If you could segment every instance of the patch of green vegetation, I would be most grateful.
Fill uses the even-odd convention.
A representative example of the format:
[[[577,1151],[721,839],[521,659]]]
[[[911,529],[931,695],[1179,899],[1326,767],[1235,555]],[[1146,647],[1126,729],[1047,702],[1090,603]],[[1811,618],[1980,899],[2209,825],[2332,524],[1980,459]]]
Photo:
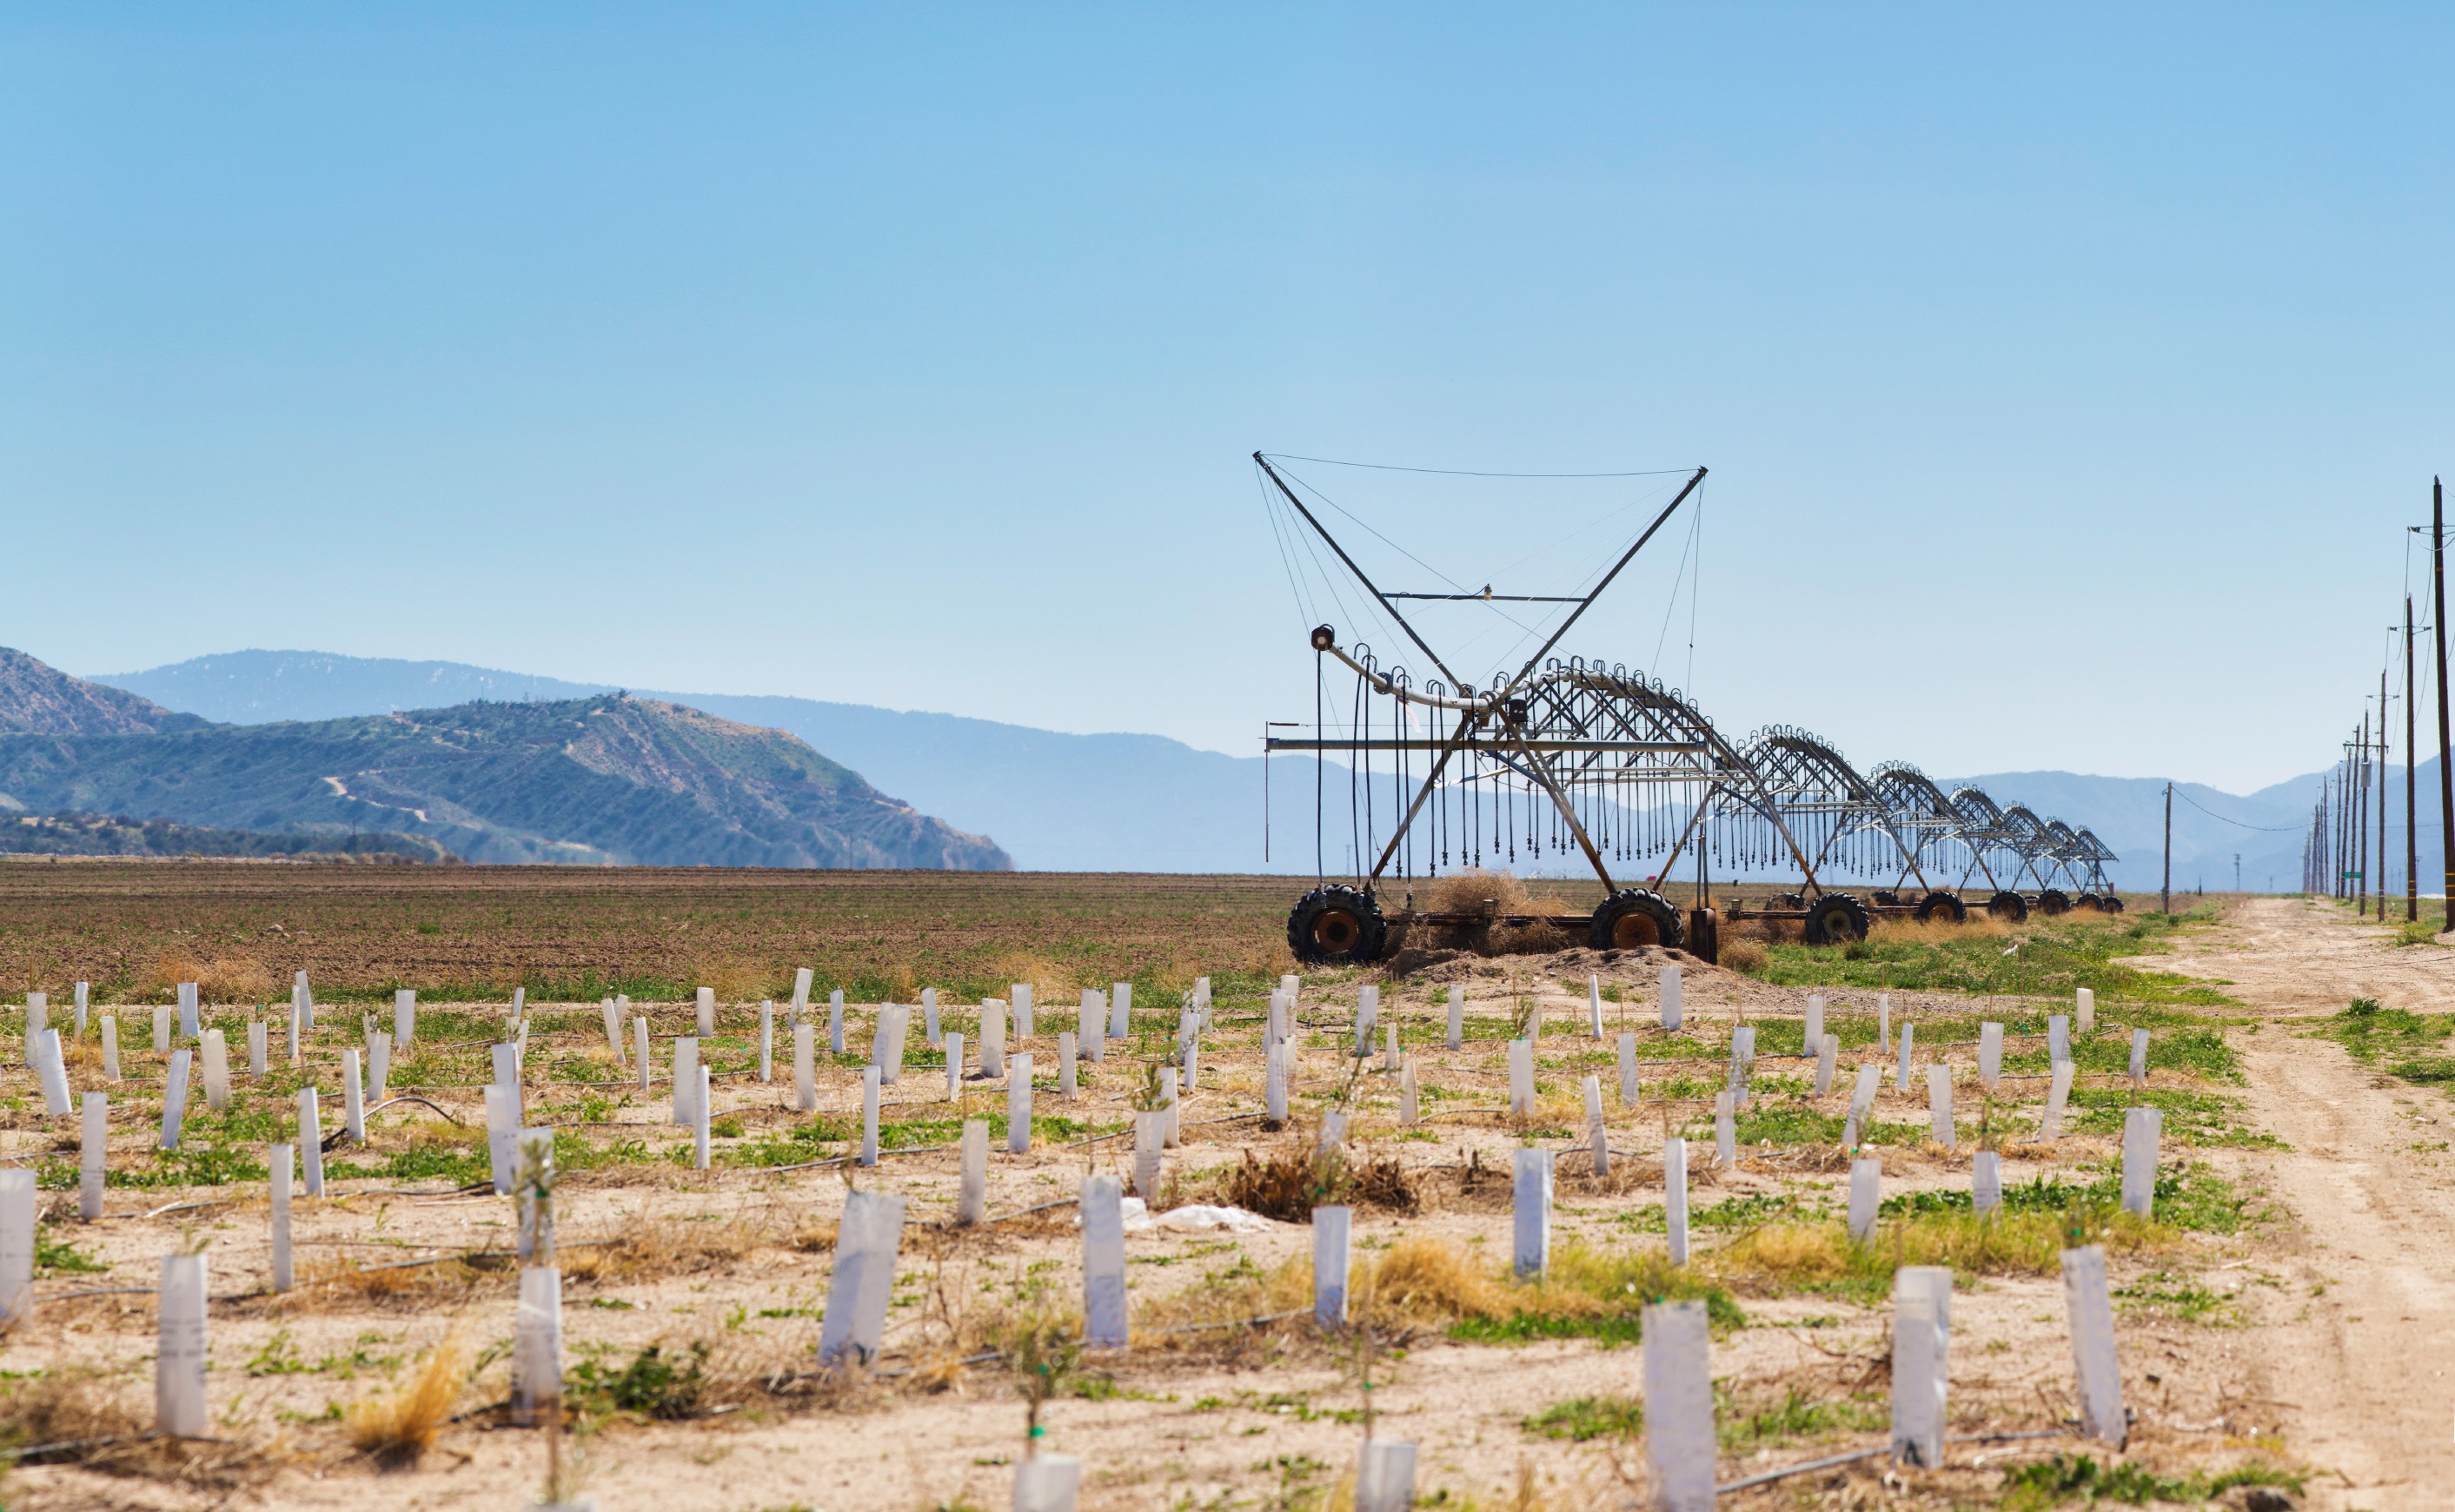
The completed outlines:
[[[1716,1432],[1726,1453],[1740,1454],[1838,1432],[1886,1428],[1891,1421],[1888,1403],[1857,1399],[1819,1400],[1803,1395],[1796,1386],[1789,1387],[1779,1401],[1752,1405],[1742,1402],[1727,1382],[1714,1382]]]
[[[2153,1220],[2169,1227],[2193,1232],[2233,1234],[2263,1215],[2250,1211],[2255,1200],[2205,1166],[2196,1164],[2184,1169],[2161,1169],[2152,1204]],[[2110,1210],[2120,1205],[2120,1167],[2109,1167],[2098,1180],[2076,1184],[2041,1177],[2002,1189],[2001,1213],[2080,1213]],[[1975,1211],[1972,1194],[1964,1189],[1931,1189],[1885,1198],[1878,1209],[1880,1218],[1895,1219]]]
[[[249,1361],[245,1368],[246,1374],[253,1378],[279,1375],[310,1373],[314,1368],[298,1356],[289,1329],[279,1329]]]
[[[1361,1423],[1361,1409],[1322,1409],[1314,1407],[1307,1394],[1284,1392],[1258,1393],[1241,1390],[1236,1393],[1234,1405],[1248,1411],[1286,1417],[1297,1421],[1331,1421],[1344,1424]],[[1102,1396],[1115,1396],[1121,1394],[1110,1381]],[[1157,1400],[1136,1393],[1143,1400]],[[1091,1395],[1079,1389],[1076,1395]]]
[[[2126,1111],[2133,1105],[2154,1107],[2163,1111],[2162,1138],[2187,1146],[2282,1149],[2285,1146],[2273,1136],[2241,1122],[2242,1100],[2219,1094],[2158,1088],[2136,1091],[2128,1087],[2074,1087],[2068,1097],[2073,1115],[2066,1127],[2073,1133],[2119,1136],[2124,1127]]]
[[[2394,943],[2400,947],[2440,944],[2439,935],[2445,923],[2444,916],[2425,909],[2422,917],[2408,921],[2400,919],[2393,922]]]
[[[1501,1344],[1526,1343],[1541,1340],[1588,1339],[1611,1347],[1635,1344],[1641,1341],[1641,1306],[1645,1300],[1660,1300],[1641,1290],[1625,1293],[1624,1308],[1596,1314],[1578,1310],[1524,1309],[1501,1319],[1466,1318],[1451,1325],[1449,1337],[1458,1341]],[[1673,1300],[1703,1300],[1710,1327],[1718,1333],[1746,1327],[1746,1316],[1727,1291],[1684,1279]]]
[[[1797,1199],[1787,1194],[1749,1192],[1691,1211],[1691,1226],[1726,1231],[1754,1226],[1774,1218],[1791,1213],[1797,1207]]]
[[[152,1169],[112,1168],[106,1172],[106,1184],[114,1187],[142,1188],[170,1188],[191,1186],[216,1186],[238,1182],[262,1182],[269,1179],[269,1170],[253,1152],[243,1147],[200,1145],[184,1142],[179,1151],[158,1153]]]
[[[2265,1466],[2242,1466],[2211,1476],[2200,1474],[2178,1478],[2161,1476],[2135,1462],[2100,1463],[2087,1455],[2073,1457],[2059,1453],[2050,1460],[2010,1468],[2005,1475],[2001,1506],[2009,1512],[2038,1512],[2084,1499],[2087,1502],[2112,1502],[2140,1506],[2155,1502],[2194,1503],[2205,1502],[2237,1487],[2262,1486],[2284,1488],[2299,1496],[2304,1491],[2303,1477]]]
[[[492,1179],[491,1157],[482,1139],[472,1145],[422,1144],[394,1153],[378,1161],[328,1159],[324,1170],[328,1179],[380,1178],[405,1181],[444,1179],[460,1186]],[[557,1161],[563,1169],[585,1168],[580,1163],[565,1161],[565,1131],[557,1131]],[[594,1149],[583,1140],[576,1142],[593,1153]],[[590,1159],[585,1165],[602,1163]]]
[[[1587,1316],[1521,1312],[1505,1319],[1466,1318],[1451,1325],[1448,1337],[1461,1342],[1517,1344],[1545,1340],[1588,1339],[1611,1347],[1637,1344],[1641,1339],[1641,1315],[1633,1312],[1598,1316]]]
[[[1735,1118],[1735,1138],[1741,1145],[1769,1142],[1778,1145],[1839,1145],[1848,1128],[1843,1115],[1825,1113],[1798,1103],[1781,1103],[1760,1096],[1751,1098],[1747,1111]],[[1871,1122],[1858,1131],[1861,1144],[1915,1145],[1924,1142],[1930,1131],[1927,1124]]]
[[[71,1241],[45,1228],[38,1227],[35,1240],[34,1273],[37,1278],[71,1274],[99,1273],[111,1269],[109,1262],[80,1252]]]
[[[801,1164],[840,1156],[860,1137],[859,1127],[819,1116],[809,1121],[717,1154],[715,1163],[754,1168]],[[878,1134],[882,1150],[910,1150],[949,1146],[960,1140],[963,1118],[882,1121]],[[1035,1115],[1030,1121],[1035,1141],[1070,1143],[1096,1133],[1113,1133],[1125,1126],[1122,1122],[1104,1126],[1058,1115]],[[992,1144],[1002,1146],[1006,1137],[1007,1122],[1003,1111],[986,1115]]]
[[[2384,1058],[2415,1058],[2414,1052],[2439,1050],[2455,1029],[2455,1015],[2418,1014],[2403,1009],[2384,1007],[2372,998],[2354,998],[2343,1011],[2323,1021],[2317,1032],[2343,1044],[2356,1059],[2373,1066]]]
[[[694,1412],[705,1386],[703,1367],[711,1346],[700,1341],[685,1352],[668,1356],[660,1345],[646,1346],[620,1371],[610,1371],[595,1360],[584,1360],[572,1369],[567,1379],[566,1395],[584,1414],[633,1413],[654,1419],[684,1419]]]
[[[2145,1274],[2127,1284],[2114,1289],[2113,1296],[2121,1300],[2127,1310],[2172,1317],[2187,1322],[2217,1326],[2231,1326],[2243,1320],[2231,1294],[2214,1291],[2192,1279],[2162,1269]]]
[[[1582,1443],[1597,1438],[1633,1439],[1643,1430],[1644,1409],[1642,1401],[1620,1396],[1581,1397],[1556,1404],[1521,1421],[1521,1427],[1528,1433]]]
[[[2135,1009],[2240,1006],[2211,983],[2120,963],[2117,958],[2159,952],[2170,934],[2216,919],[2214,909],[2197,908],[2181,915],[2065,916],[2050,919],[2038,915],[2003,935],[1983,931],[1882,934],[1841,951],[1781,941],[1770,944],[1763,978],[1782,985],[1930,990],[1966,994],[2068,998],[2077,987],[2091,987],[2104,1003],[2119,1001],[2137,1006],[2128,1018],[2151,1022]]]

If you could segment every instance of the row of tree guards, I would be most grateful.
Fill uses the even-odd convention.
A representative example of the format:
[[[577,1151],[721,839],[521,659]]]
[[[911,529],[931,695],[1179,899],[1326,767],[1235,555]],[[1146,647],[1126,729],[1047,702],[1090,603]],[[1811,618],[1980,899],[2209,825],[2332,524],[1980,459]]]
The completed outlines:
[[[2363,917],[2389,917],[2393,861],[2403,862],[2402,916],[2407,922],[2420,919],[2417,794],[2418,746],[2416,638],[2420,630],[2428,631],[2435,675],[2444,918],[2440,930],[2455,929],[2455,763],[2451,763],[2443,481],[2433,477],[2431,521],[2427,527],[2406,527],[2407,535],[2428,531],[2431,558],[2431,619],[2425,627],[2417,624],[2413,594],[2404,594],[2402,624],[2388,627],[2392,639],[2374,696],[2364,694],[2363,713],[2315,797],[2304,845],[2301,891],[2353,901]],[[2404,703],[2403,856],[2393,857],[2390,842],[2392,703]],[[2392,675],[2401,667],[2402,694],[2392,691]]]
[[[555,1131],[524,1123],[526,1021],[516,1003],[484,1094],[496,1195],[515,1200],[518,1280],[507,1408],[513,1421],[544,1428],[545,1492],[532,1509],[585,1506],[563,1451],[563,1312],[557,1255]],[[1820,1461],[1719,1486],[1704,1305],[1659,1300],[1644,1313],[1647,1447],[1660,1506],[1711,1507],[1716,1494],[1841,1461]],[[815,1363],[821,1373],[876,1367],[883,1350],[908,1199],[898,1192],[853,1188],[845,1193]],[[1889,1453],[1905,1465],[1941,1466],[1947,1386],[1951,1270],[1908,1266],[1895,1275],[1891,1441],[1847,1459]],[[1093,1171],[1079,1185],[1083,1300],[1080,1332],[1001,1346],[1070,1361],[1074,1349],[1129,1351],[1126,1191],[1119,1176]],[[164,1256],[160,1275],[156,1432],[175,1439],[207,1434],[208,1289],[203,1256]],[[2121,1446],[2127,1432],[2102,1250],[2079,1246],[2061,1255],[2080,1435]],[[298,1089],[296,1136],[267,1150],[272,1293],[291,1290],[294,1198],[323,1196],[323,1133],[315,1086]],[[1873,1243],[1881,1205],[1882,1163],[1860,1154],[1858,1140],[1894,1048],[1889,995],[1878,995],[1877,1057],[1856,1066],[1843,1148],[1851,1157],[1847,1227],[1854,1243]],[[1550,1264],[1556,1158],[1582,1152],[1528,1147],[1512,1152],[1512,1270],[1520,1280],[1540,1280]],[[1311,1209],[1312,1323],[1370,1348],[1349,1313],[1354,1213],[1343,1205]],[[1160,1149],[1173,1142],[1174,1071],[1193,1086],[1210,1007],[1207,978],[1180,1005],[1167,1107],[1138,1113],[1134,1188],[1149,1202],[1160,1189]],[[0,1172],[0,1326],[30,1317],[37,1214],[34,1172]],[[1041,1452],[1039,1409],[1048,1393],[1027,1387],[1028,1436],[1013,1480],[1013,1506],[1032,1512],[1071,1512],[1083,1467],[1077,1458]],[[1416,1445],[1374,1439],[1369,1394],[1354,1504],[1362,1512],[1399,1512],[1415,1500]],[[2101,1034],[2091,991],[2078,990],[2073,1013],[2047,1018],[2048,1092],[2037,1140],[2052,1145],[2076,1070],[2075,1044]],[[2153,1214],[2162,1127],[2158,1109],[2129,1108],[2121,1146],[2120,1206],[2145,1220]],[[857,1165],[877,1164],[878,1088],[900,1069],[906,1011],[889,1003],[876,1012],[862,1086],[865,1131]],[[1734,1115],[1749,1100],[1757,1028],[1733,1027],[1726,1087],[1714,1098],[1713,1162],[1737,1165]],[[694,1126],[698,1166],[706,1169],[710,1076],[691,1035],[672,1039],[674,1121]],[[1264,1037],[1273,1077],[1268,1118],[1287,1123],[1286,1077],[1299,1041],[1298,979],[1286,977],[1271,997]],[[1672,1263],[1688,1264],[1689,1140],[1667,1132],[1661,1147],[1666,1243]],[[29,994],[27,1044],[51,1116],[69,1111],[57,1038],[43,994]],[[969,1118],[962,1124],[958,1226],[984,1223],[989,1120]],[[107,1095],[82,1095],[81,1217],[102,1218]],[[1819,1099],[1838,1091],[1838,1036],[1826,1032],[1826,998],[1806,1001],[1801,1037]],[[1131,996],[1123,982],[1110,994],[1085,990],[1077,1029],[1091,1043],[1131,1038]],[[810,973],[801,973],[788,1009],[801,1108],[812,1110]],[[1531,1116],[1539,1017],[1509,1047],[1511,1107]],[[1936,1146],[1955,1150],[1950,1071],[1937,1047],[1925,1070]],[[1588,1158],[1598,1177],[1613,1159],[1599,1076],[1582,1078]],[[162,1111],[161,1149],[177,1150],[191,1049],[172,1050]],[[1970,1167],[1972,1211],[1985,1220],[2002,1205],[2000,1155],[1979,1149]],[[1991,1093],[2003,1079],[2008,1025],[1988,1020],[1976,1042],[1978,1079]],[[1360,1058],[1375,1044],[1377,989],[1359,987],[1351,1052]],[[340,1052],[349,1139],[361,1144],[357,1049]],[[1658,1008],[1662,1029],[1683,1027],[1679,966],[1663,965]],[[1621,1103],[1636,1104],[1635,1035],[1619,1035]],[[774,1004],[761,1005],[759,1080],[773,1080]],[[1916,1025],[1898,1025],[1897,1088],[1911,1090]],[[1323,1155],[1346,1142],[1347,1114],[1326,1108],[1316,1133]],[[2146,1083],[2149,1032],[2128,1031],[2134,1094]],[[1009,1115],[1029,1129],[1030,1057],[1006,1062],[1025,1099]],[[394,1028],[404,1045],[416,1040],[416,998],[400,995]],[[1604,1038],[1599,979],[1589,978],[1587,1034]],[[1461,1047],[1462,989],[1451,987],[1448,1046]],[[716,1030],[714,993],[700,989],[693,1028]],[[839,993],[828,1004],[829,1042],[842,1050],[844,1004]],[[301,980],[294,996],[294,1026],[312,1028],[312,998]],[[1410,1058],[1401,1083],[1400,1122],[1415,1122]],[[620,1058],[619,1001],[608,1001],[607,1045]],[[950,1076],[960,1076],[962,1037],[945,1033]],[[934,994],[924,1001],[925,1034],[941,1034]],[[646,1019],[636,1018],[645,1090]],[[221,1031],[185,1023],[211,1043]]]

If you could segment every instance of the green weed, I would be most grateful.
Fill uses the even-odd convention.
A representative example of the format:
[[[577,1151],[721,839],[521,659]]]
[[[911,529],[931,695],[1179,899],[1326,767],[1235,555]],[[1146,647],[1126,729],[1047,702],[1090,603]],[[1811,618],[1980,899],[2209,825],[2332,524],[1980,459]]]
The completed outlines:
[[[1642,1401],[1620,1396],[1580,1397],[1554,1405],[1521,1421],[1523,1430],[1545,1437],[1583,1442],[1599,1438],[1633,1439],[1643,1430],[1644,1409]]]
[[[2179,1478],[2161,1476],[2134,1462],[2100,1463],[2088,1456],[2070,1457],[2059,1453],[2050,1460],[2008,1469],[2001,1506],[2009,1512],[2039,1512],[2078,1500],[2144,1505],[2152,1502],[2201,1502],[2237,1487],[2259,1486],[2282,1487],[2299,1495],[2304,1490],[2303,1477],[2263,1466],[2242,1466],[2211,1476],[2199,1474]]]

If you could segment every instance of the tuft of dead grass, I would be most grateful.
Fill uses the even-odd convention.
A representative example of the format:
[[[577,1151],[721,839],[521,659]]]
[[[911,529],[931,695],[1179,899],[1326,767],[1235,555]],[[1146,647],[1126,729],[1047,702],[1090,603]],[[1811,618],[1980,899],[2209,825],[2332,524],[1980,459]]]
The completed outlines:
[[[1935,946],[1977,937],[2002,937],[2012,933],[2011,925],[1983,912],[1982,908],[1972,906],[1967,921],[1957,924],[1944,919],[1922,921],[1905,916],[1879,916],[1871,923],[1870,940],[1882,943],[1903,943]]]
[[[1373,1260],[1358,1279],[1352,1295],[1359,1312],[1370,1321],[1408,1325],[1447,1323],[1467,1317],[1504,1318],[1513,1309],[1511,1289],[1499,1280],[1489,1264],[1451,1243],[1423,1237],[1403,1238]]]
[[[349,1260],[307,1263],[299,1269],[294,1289],[270,1300],[271,1307],[288,1313],[345,1310],[355,1307],[387,1310],[403,1308],[425,1309],[478,1291],[506,1284],[512,1273],[508,1265],[490,1265],[484,1260],[474,1262],[455,1258],[418,1265],[379,1265],[363,1267]]]
[[[787,996],[789,989],[780,992],[776,986],[780,979],[788,985],[792,978],[791,972],[735,957],[720,957],[696,959],[691,968],[695,984],[712,988],[720,1005]]]
[[[721,1221],[693,1219],[633,1219],[601,1241],[567,1242],[557,1255],[567,1281],[630,1282],[721,1269],[774,1241],[770,1227],[762,1219],[737,1217]]]
[[[1429,888],[1429,908],[1434,912],[1474,913],[1491,904],[1497,915],[1566,915],[1574,912],[1563,899],[1536,897],[1516,876],[1505,870],[1491,871],[1470,868],[1439,877]]]
[[[154,1438],[152,1403],[140,1388],[84,1368],[53,1368],[17,1384],[0,1402],[0,1441],[18,1452],[56,1445],[18,1462],[75,1465],[100,1473],[180,1482],[225,1491],[264,1479],[272,1461],[253,1443],[226,1437],[207,1441]]]
[[[246,956],[200,958],[182,950],[169,950],[156,955],[140,980],[139,998],[175,998],[177,984],[190,981],[197,983],[200,999],[207,1003],[260,1003],[269,1000],[277,984],[273,971],[257,958]]]
[[[432,1449],[465,1386],[470,1361],[460,1331],[457,1327],[430,1352],[409,1383],[397,1390],[353,1403],[345,1412],[345,1427],[353,1446],[388,1471],[412,1468]]]
[[[1351,1159],[1343,1150],[1314,1150],[1306,1139],[1278,1146],[1260,1159],[1248,1147],[1239,1164],[1225,1170],[1223,1198],[1228,1204],[1286,1222],[1309,1223],[1314,1207],[1358,1203],[1411,1215],[1420,1208],[1420,1197],[1403,1163],[1394,1158],[1370,1156]]]
[[[1757,939],[1724,937],[1718,943],[1716,963],[1722,967],[1744,975],[1761,976],[1769,960],[1769,953],[1765,944]]]

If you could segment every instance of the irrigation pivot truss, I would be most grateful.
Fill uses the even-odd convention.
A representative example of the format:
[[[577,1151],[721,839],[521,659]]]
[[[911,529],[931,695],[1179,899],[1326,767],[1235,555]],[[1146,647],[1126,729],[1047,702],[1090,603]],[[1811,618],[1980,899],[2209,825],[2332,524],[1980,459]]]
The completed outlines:
[[[1700,467],[1585,593],[1566,595],[1384,592],[1266,457],[1252,458],[1271,489],[1437,673],[1422,680],[1322,623],[1309,633],[1317,669],[1317,714],[1308,734],[1266,736],[1266,753],[1337,757],[1349,783],[1352,877],[1319,881],[1289,915],[1288,943],[1301,960],[1328,965],[1382,957],[1397,924],[1452,929],[1536,919],[1415,909],[1411,883],[1459,869],[1576,857],[1600,880],[1603,897],[1589,916],[1538,916],[1552,924],[1584,928],[1594,948],[1684,947],[1712,959],[1719,917],[1794,918],[1812,945],[1862,938],[1878,914],[1959,921],[1969,913],[1959,891],[1982,876],[1990,914],[2016,918],[2077,907],[2120,910],[2102,870],[2115,857],[2094,836],[1963,786],[1947,795],[1913,765],[1888,762],[1863,776],[1834,746],[1804,731],[1775,726],[1734,743],[1687,696],[1640,671],[1551,653],[1707,475]],[[1481,688],[1459,677],[1396,602],[1403,600],[1564,605],[1569,611],[1519,668],[1495,672]],[[1768,907],[1714,909],[1710,879],[1794,872],[1798,884]],[[1694,867],[1694,906],[1684,913],[1663,891],[1679,866]],[[1864,899],[1835,885],[1847,877],[1877,883]],[[1339,672],[1353,679],[1338,697],[1329,688]],[[1395,882],[1405,906],[1384,907]]]

